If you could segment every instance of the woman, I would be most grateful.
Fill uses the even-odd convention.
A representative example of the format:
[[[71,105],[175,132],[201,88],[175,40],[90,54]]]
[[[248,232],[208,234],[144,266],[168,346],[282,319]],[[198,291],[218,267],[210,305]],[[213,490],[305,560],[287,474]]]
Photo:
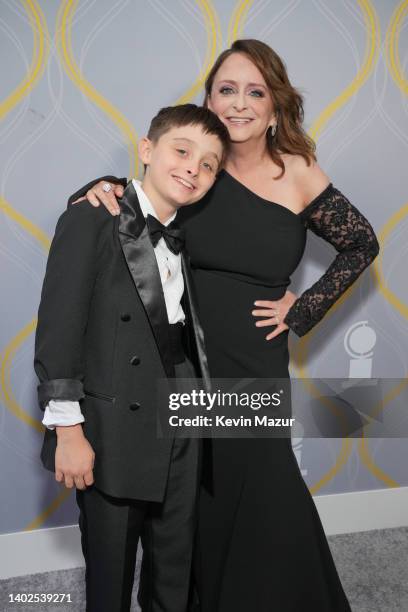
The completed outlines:
[[[204,200],[179,215],[186,230],[186,241],[194,273],[211,374],[214,378],[267,377],[288,378],[288,329],[301,336],[311,329],[378,254],[378,243],[370,224],[333,185],[317,163],[314,144],[302,128],[303,112],[302,99],[289,81],[283,62],[271,48],[257,40],[239,40],[221,54],[207,78],[205,102],[228,127],[232,143],[231,153],[217,183]],[[315,505],[300,473],[289,439],[215,439],[207,448],[206,467],[212,465],[212,487],[203,487],[200,501],[196,566],[195,570],[201,612],[350,612]],[[286,288],[304,252],[307,228],[332,244],[339,253],[323,276],[298,298]],[[113,213],[118,210],[114,194],[120,195],[122,189],[111,180],[112,192],[104,179],[86,193],[89,200],[97,206],[101,199]],[[273,325],[275,329],[266,336],[263,327]]]

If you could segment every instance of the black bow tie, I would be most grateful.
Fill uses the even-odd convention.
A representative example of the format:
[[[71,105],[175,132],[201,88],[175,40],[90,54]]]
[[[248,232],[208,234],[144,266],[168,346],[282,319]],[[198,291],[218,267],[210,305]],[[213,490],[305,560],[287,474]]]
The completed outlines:
[[[169,250],[175,254],[179,254],[184,245],[185,240],[184,237],[184,230],[179,227],[177,223],[173,221],[167,226],[165,226],[152,215],[148,214],[146,220],[149,234],[153,247],[157,247],[156,246],[161,237],[163,237]]]

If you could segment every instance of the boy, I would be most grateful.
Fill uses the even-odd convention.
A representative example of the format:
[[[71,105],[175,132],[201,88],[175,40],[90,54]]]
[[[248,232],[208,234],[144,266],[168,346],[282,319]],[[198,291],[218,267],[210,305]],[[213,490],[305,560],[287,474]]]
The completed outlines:
[[[87,612],[122,612],[130,609],[138,539],[142,538],[143,554],[139,599],[143,612],[184,612],[187,606],[199,464],[199,441],[194,439],[158,439],[156,433],[156,385],[160,377],[193,378],[194,372],[183,351],[182,334],[184,326],[191,352],[197,356],[199,376],[208,378],[202,335],[193,300],[187,264],[182,256],[183,236],[174,221],[178,208],[200,200],[213,183],[225,157],[229,141],[227,129],[210,110],[190,104],[162,109],[152,121],[147,137],[140,141],[139,152],[146,169],[142,184],[131,180],[123,193],[120,217],[113,217],[102,207],[96,211],[87,201],[71,207],[59,218],[48,261],[39,311],[34,368],[40,380],[39,401],[45,412],[43,423],[47,426],[42,451],[43,465],[68,487],[75,486],[80,513],[79,522],[86,565]]]

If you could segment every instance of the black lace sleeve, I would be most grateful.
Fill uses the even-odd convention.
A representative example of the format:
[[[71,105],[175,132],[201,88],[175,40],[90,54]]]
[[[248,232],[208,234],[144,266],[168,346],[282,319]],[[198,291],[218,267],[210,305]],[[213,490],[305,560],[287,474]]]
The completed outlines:
[[[298,298],[289,310],[284,321],[298,336],[303,336],[319,322],[330,308],[375,258],[379,251],[379,245],[373,229],[368,221],[349,201],[343,194],[330,183],[319,196],[312,201],[301,213],[301,217],[304,221],[307,228],[334,246],[338,253],[336,257],[327,270],[316,283],[315,283]]]

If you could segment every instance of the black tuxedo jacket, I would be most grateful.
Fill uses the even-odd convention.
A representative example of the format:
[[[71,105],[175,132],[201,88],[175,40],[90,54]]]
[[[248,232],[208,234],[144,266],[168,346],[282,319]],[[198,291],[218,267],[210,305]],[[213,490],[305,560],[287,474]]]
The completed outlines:
[[[35,348],[35,369],[40,382],[38,389],[40,406],[43,410],[50,399],[79,400],[85,418],[84,433],[95,451],[94,477],[96,486],[109,495],[155,501],[163,500],[173,440],[157,438],[156,401],[157,380],[174,376],[168,331],[168,320],[161,281],[153,248],[134,188],[130,181],[121,200],[121,215],[113,218],[102,205],[96,210],[87,201],[70,206],[59,219],[49,256],[39,309]],[[204,387],[208,387],[209,377],[202,330],[198,318],[186,253],[182,253],[182,265],[185,287],[182,305],[186,315],[185,338],[186,351],[203,381]],[[51,471],[55,470],[56,432],[46,429],[41,455],[44,466]]]

